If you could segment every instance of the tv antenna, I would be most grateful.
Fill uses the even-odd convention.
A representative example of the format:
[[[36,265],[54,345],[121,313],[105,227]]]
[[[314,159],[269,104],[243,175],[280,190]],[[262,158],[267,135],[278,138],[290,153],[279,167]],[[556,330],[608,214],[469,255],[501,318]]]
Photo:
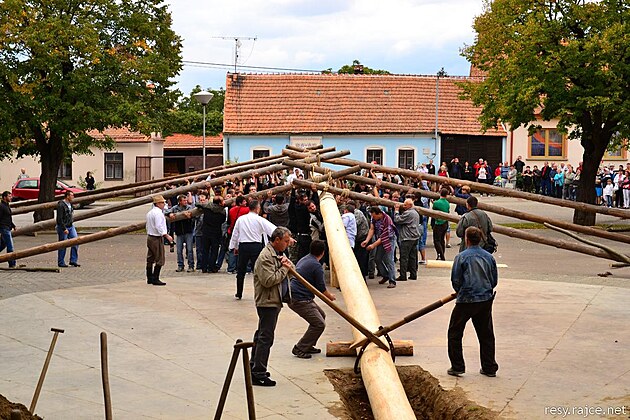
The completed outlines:
[[[240,56],[239,52],[242,45],[242,40],[253,40],[254,42],[257,40],[257,36],[255,37],[250,37],[235,36],[231,37],[214,37],[212,38],[227,40],[234,41],[235,45],[234,52],[234,73],[237,73],[238,60]]]

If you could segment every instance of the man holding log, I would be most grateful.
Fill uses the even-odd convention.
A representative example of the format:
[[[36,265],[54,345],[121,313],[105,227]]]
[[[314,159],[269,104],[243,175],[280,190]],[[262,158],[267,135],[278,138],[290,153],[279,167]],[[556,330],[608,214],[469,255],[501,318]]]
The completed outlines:
[[[159,280],[160,273],[165,262],[164,239],[169,243],[173,243],[173,239],[168,233],[164,211],[166,201],[161,195],[153,196],[153,204],[152,209],[148,212],[146,217],[147,245],[148,250],[146,267],[147,283],[157,286],[163,286],[167,284]]]
[[[316,343],[323,333],[325,328],[325,313],[314,300],[314,294],[295,278],[292,278],[290,283],[291,293],[291,303],[288,304],[289,308],[309,323],[309,327],[297,344],[292,348],[292,354],[303,359],[310,359],[312,354],[321,353],[321,350],[315,347]],[[296,266],[296,271],[310,283],[332,301],[336,299],[334,295],[327,291],[324,276],[324,271],[320,261],[324,256],[326,248],[324,241],[318,240],[313,240],[310,245],[310,253],[299,261]]]
[[[284,253],[292,241],[290,230],[284,227],[278,227],[273,230],[269,243],[260,251],[254,265],[254,287],[256,308],[259,321],[253,340],[254,344],[251,361],[252,367],[252,385],[269,387],[277,385],[275,381],[270,378],[267,369],[270,351],[274,341],[275,330],[279,314],[282,307],[283,297],[289,294],[288,271],[294,266]],[[235,233],[239,227],[239,223],[252,217],[245,215],[237,221]],[[265,219],[261,218],[265,223],[272,224]]]
[[[277,227],[259,215],[260,209],[260,203],[255,200],[249,203],[249,213],[238,218],[234,226],[228,249],[233,251],[238,257],[236,278],[237,282],[237,291],[234,298],[241,301],[243,290],[245,276],[249,262],[254,266],[262,250],[264,245],[267,241],[267,237],[271,235]]]
[[[377,206],[371,206],[369,210],[372,219],[369,231],[367,237],[361,244],[368,252],[376,249],[375,261],[380,266],[383,277],[378,284],[383,284],[389,281],[388,288],[396,288],[395,272],[396,273],[394,258],[394,249],[396,238],[393,223],[390,217],[386,214]],[[370,244],[371,237],[377,237],[376,241]]]
[[[482,238],[480,243],[480,247],[489,251],[488,238],[491,238],[491,234],[493,226],[490,218],[484,211],[477,208],[478,204],[478,199],[474,196],[470,195],[466,200],[466,205],[467,211],[460,219],[457,224],[456,233],[458,237],[462,238],[459,249],[459,252],[463,252],[467,247],[464,236],[468,227],[474,226],[480,229],[482,233]]]
[[[497,286],[498,278],[496,262],[492,255],[479,246],[483,234],[479,228],[472,226],[466,229],[465,234],[466,249],[455,257],[451,274],[451,280],[453,288],[457,293],[456,304],[452,312],[448,330],[448,351],[451,367],[446,371],[449,375],[459,377],[465,373],[465,364],[463,356],[462,341],[464,330],[468,320],[472,320],[480,345],[480,351],[481,367],[480,374],[491,377],[495,377],[498,366],[495,359],[495,338],[493,330],[492,307],[495,294],[492,290]]]
[[[394,209],[394,221],[398,229],[400,237],[400,276],[395,280],[400,281],[407,281],[407,273],[409,273],[409,280],[417,280],[418,258],[418,253],[417,248],[420,237],[419,228],[420,223],[419,214],[414,208],[413,199],[407,198],[402,205],[402,212],[400,212],[400,204],[396,203]]]

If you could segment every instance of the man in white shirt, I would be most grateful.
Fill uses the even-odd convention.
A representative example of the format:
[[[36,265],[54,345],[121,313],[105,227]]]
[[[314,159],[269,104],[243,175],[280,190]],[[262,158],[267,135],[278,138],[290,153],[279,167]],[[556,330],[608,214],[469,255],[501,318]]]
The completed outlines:
[[[294,168],[294,172],[293,172],[287,176],[286,181],[286,185],[292,185],[290,184],[294,181],[293,180],[297,179],[300,174],[300,169],[298,168]]]
[[[341,217],[344,226],[346,231],[347,236],[349,240],[351,248],[355,248],[355,240],[357,233],[357,226],[356,219],[354,213],[354,208],[352,208],[352,213],[347,206],[343,206],[343,213]]]
[[[166,223],[166,219],[163,212],[166,202],[162,195],[153,196],[153,205],[146,217],[147,245],[148,250],[146,267],[147,283],[158,286],[163,286],[166,284],[159,279],[161,269],[165,262],[164,239],[171,243],[173,242],[173,238],[168,234]]]
[[[245,275],[250,261],[253,268],[257,259],[268,239],[276,228],[276,226],[264,218],[259,215],[260,209],[260,205],[258,201],[254,200],[249,205],[249,213],[238,218],[234,226],[228,249],[233,251],[238,257],[236,278],[237,282],[237,291],[235,296],[239,301],[242,297]]]

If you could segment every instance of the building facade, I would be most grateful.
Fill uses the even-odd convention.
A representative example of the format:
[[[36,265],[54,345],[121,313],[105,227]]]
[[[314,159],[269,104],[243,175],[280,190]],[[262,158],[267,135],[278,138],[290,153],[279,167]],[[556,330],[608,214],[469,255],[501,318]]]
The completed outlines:
[[[469,101],[461,100],[459,84],[466,78],[392,75],[302,74],[228,74],[224,112],[224,131],[223,152],[225,160],[242,161],[279,153],[287,145],[309,145],[322,144],[342,150],[350,150],[353,158],[401,168],[413,168],[432,159],[435,164],[457,157],[462,161],[505,157],[507,133],[501,128],[483,132],[478,121],[479,111]]]
[[[107,136],[111,137],[115,143],[115,150],[92,149],[93,155],[73,155],[72,160],[63,163],[58,174],[58,178],[73,186],[79,186],[89,170],[95,178],[97,188],[125,184],[148,179],[155,179],[163,177],[163,140],[159,134],[145,135],[125,129],[109,129],[101,133],[90,133],[97,138]],[[29,176],[39,177],[41,173],[41,166],[38,159],[30,156],[17,159],[6,159],[0,162],[0,187],[2,191],[10,189],[16,181],[22,167]]]

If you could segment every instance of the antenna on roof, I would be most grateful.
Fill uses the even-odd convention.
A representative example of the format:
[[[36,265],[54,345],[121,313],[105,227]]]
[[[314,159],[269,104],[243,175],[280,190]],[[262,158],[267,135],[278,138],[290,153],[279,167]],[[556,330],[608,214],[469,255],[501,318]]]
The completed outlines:
[[[234,57],[234,73],[237,73],[237,67],[239,56],[240,58],[239,52],[240,48],[242,45],[242,40],[253,40],[254,42],[257,40],[257,36],[253,37],[248,37],[235,36],[231,37],[211,37],[217,39],[230,40],[235,42]]]

